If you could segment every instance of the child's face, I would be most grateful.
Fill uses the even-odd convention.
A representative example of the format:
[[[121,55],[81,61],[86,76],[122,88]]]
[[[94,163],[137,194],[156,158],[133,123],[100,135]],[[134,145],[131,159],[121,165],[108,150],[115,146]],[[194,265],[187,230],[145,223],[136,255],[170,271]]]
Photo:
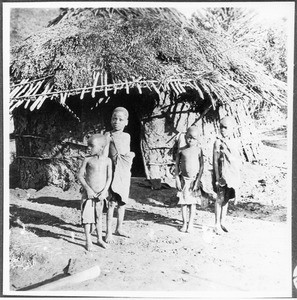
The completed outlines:
[[[197,146],[198,142],[198,132],[194,131],[188,131],[185,138],[186,140],[187,145],[190,147],[192,147]]]
[[[91,140],[88,144],[88,151],[90,154],[91,155],[102,155],[104,149],[106,144],[104,140],[102,139],[103,140],[96,139],[98,140]]]
[[[126,116],[124,112],[118,111],[113,114],[111,120],[111,124],[114,130],[117,131],[123,131],[125,127],[128,123],[128,121]]]
[[[232,131],[233,129],[231,125],[227,123],[222,123],[224,124],[220,124],[220,130],[223,137],[230,137],[232,135]]]

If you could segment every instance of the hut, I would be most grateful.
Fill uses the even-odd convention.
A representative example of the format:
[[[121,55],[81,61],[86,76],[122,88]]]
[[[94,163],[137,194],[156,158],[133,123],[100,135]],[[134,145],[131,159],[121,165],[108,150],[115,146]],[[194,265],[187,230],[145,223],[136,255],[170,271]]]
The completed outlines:
[[[136,153],[131,176],[145,176],[150,179],[155,178],[168,182],[172,181],[174,164],[172,152],[178,136],[194,123],[200,130],[201,145],[211,169],[211,158],[212,144],[218,130],[218,120],[225,115],[233,115],[238,124],[237,133],[242,143],[242,152],[245,158],[250,161],[257,159],[257,138],[253,131],[250,109],[256,103],[268,102],[278,106],[286,103],[286,85],[266,75],[259,65],[247,58],[233,45],[187,19],[173,8],[81,8],[62,10],[60,15],[45,29],[29,37],[19,46],[11,50],[10,73],[11,77],[10,96],[10,108],[15,124],[16,154],[22,188],[40,188],[46,185],[55,185],[67,190],[76,180],[76,172],[85,151],[86,140],[91,134],[110,130],[111,111],[118,106],[126,107],[130,114],[129,123],[126,129],[132,136],[131,149]]]

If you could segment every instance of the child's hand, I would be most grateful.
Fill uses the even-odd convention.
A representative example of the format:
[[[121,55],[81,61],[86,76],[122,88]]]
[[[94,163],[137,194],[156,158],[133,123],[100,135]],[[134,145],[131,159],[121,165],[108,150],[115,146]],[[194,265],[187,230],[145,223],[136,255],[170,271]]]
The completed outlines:
[[[222,186],[226,185],[226,181],[222,176],[218,181],[218,185]]]
[[[176,180],[176,187],[178,191],[181,191],[182,190],[181,185],[181,183],[179,178],[177,175]]]
[[[101,201],[107,198],[108,194],[108,191],[107,190],[103,190],[98,197],[99,200]]]
[[[196,190],[198,190],[202,187],[202,183],[199,179],[199,181],[197,181],[196,186]]]
[[[87,193],[88,199],[92,199],[92,198],[96,197],[96,194],[93,190],[89,189],[88,188]]]
[[[197,181],[194,181],[191,185],[190,191],[191,190],[194,192],[200,191],[199,190],[202,186],[202,184],[200,180],[199,181],[195,180]]]
[[[191,182],[189,190],[192,191],[194,191],[196,188],[196,181],[192,181],[194,182]]]

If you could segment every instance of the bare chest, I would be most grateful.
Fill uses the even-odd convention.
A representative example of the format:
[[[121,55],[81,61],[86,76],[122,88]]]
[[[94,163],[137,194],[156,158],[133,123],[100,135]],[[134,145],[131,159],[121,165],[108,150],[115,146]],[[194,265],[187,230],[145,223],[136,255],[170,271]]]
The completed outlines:
[[[199,162],[199,156],[200,152],[198,148],[193,148],[195,149],[188,148],[190,149],[186,149],[181,152],[181,161],[188,164],[195,163]]]
[[[180,154],[180,168],[182,175],[189,177],[194,177],[199,172],[200,166],[199,152],[198,149],[193,150],[191,149],[185,149],[187,150],[183,150]]]
[[[87,171],[95,172],[99,172],[106,169],[107,168],[107,164],[105,159],[96,157],[94,157],[88,161],[87,167]]]

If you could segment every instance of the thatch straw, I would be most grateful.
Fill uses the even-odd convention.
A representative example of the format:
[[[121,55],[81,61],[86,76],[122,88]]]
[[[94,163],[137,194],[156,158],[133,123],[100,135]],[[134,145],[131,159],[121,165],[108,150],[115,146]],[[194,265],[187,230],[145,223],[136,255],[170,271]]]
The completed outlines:
[[[134,88],[140,92],[147,87],[160,95],[161,91],[172,90],[177,95],[186,92],[186,87],[196,89],[201,99],[207,94],[211,97],[214,108],[218,103],[228,103],[240,97],[247,96],[250,106],[259,101],[266,101],[280,106],[286,104],[286,84],[267,75],[261,66],[245,56],[236,46],[226,42],[218,36],[195,24],[190,23],[174,9],[166,8],[87,8],[64,10],[62,15],[44,30],[26,39],[22,45],[12,51],[11,68],[11,79],[20,86],[12,85],[11,97],[12,107],[16,101],[33,100],[44,94],[46,76],[51,76],[52,93],[45,93],[50,98],[64,94],[59,100],[65,105],[67,94],[80,94],[82,99],[85,93],[91,92],[93,97],[98,92],[102,96],[108,97],[108,92],[123,89],[128,93]],[[136,83],[135,78],[144,78]],[[98,70],[102,70],[100,81]],[[96,73],[96,79],[91,75]]]

